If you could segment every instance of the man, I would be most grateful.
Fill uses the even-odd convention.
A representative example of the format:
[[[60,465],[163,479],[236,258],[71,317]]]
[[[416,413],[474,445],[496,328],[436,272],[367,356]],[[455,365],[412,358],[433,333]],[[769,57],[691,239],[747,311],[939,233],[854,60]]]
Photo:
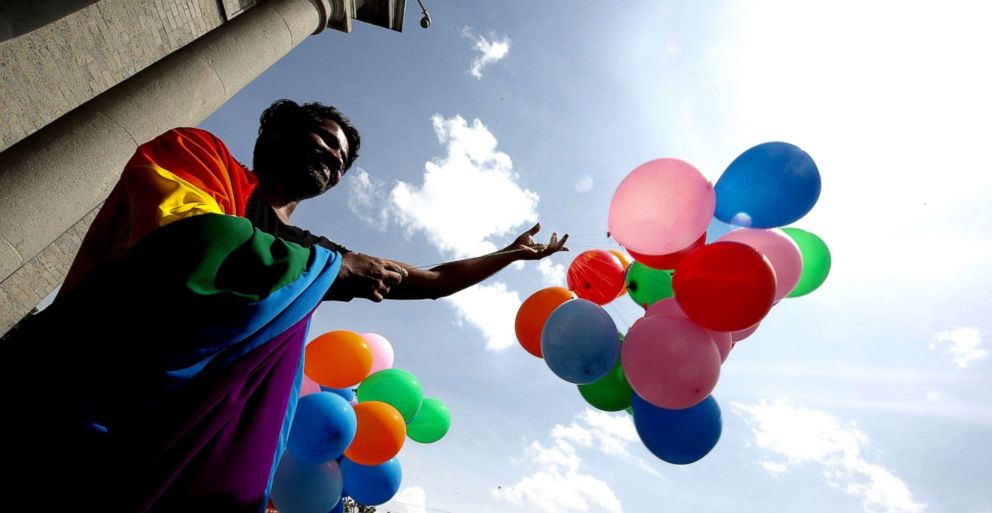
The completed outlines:
[[[215,136],[195,128],[174,129],[139,147],[92,225],[56,301],[0,347],[0,392],[9,419],[4,429],[10,450],[0,478],[8,504],[22,504],[35,512],[56,510],[254,512],[263,509],[274,470],[288,434],[301,376],[303,346],[310,316],[321,300],[438,298],[463,290],[517,260],[542,258],[568,248],[554,234],[547,245],[534,242],[538,224],[501,251],[424,270],[398,262],[356,253],[290,224],[291,215],[301,201],[318,196],[338,183],[357,156],[360,140],[357,130],[333,107],[279,100],[262,114],[252,173],[242,167]]]

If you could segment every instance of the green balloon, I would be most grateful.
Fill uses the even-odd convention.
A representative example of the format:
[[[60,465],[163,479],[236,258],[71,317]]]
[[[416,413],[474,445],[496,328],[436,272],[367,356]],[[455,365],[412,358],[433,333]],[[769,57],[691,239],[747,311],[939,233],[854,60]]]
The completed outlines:
[[[648,267],[638,262],[633,262],[628,268],[626,276],[626,285],[629,297],[637,304],[645,308],[662,299],[674,296],[672,286],[672,270],[659,270]]]
[[[578,389],[585,400],[595,408],[605,411],[620,411],[631,406],[632,390],[626,379],[619,359],[613,370],[604,377],[597,381],[589,384],[578,385]]]
[[[419,412],[407,425],[407,435],[413,440],[422,443],[432,443],[441,439],[450,428],[451,418],[450,412],[445,404],[439,399],[428,397],[423,399],[423,404]]]
[[[786,297],[797,297],[805,295],[815,290],[824,283],[829,273],[831,265],[831,257],[829,249],[823,240],[815,234],[796,228],[782,228],[782,230],[794,240],[800,249],[803,262],[803,267],[800,279],[795,288]]]
[[[401,369],[386,369],[371,374],[361,382],[356,394],[359,402],[380,401],[389,404],[398,410],[407,423],[417,415],[423,402],[423,393],[421,383],[412,373]]]

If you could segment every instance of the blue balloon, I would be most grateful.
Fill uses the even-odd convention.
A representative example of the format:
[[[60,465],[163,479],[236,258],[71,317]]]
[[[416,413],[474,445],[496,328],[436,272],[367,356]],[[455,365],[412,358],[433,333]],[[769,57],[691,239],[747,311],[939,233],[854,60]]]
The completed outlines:
[[[818,199],[821,188],[820,176],[816,164],[807,153],[794,145],[782,142],[769,142],[754,147],[744,152],[733,161],[720,178],[715,186],[716,200],[715,217],[726,223],[753,228],[772,228],[787,225],[801,218],[812,209]]]
[[[322,391],[329,392],[336,394],[340,396],[350,403],[355,400],[356,395],[354,389],[350,387],[342,388],[336,388],[326,387],[321,385],[320,387]]]
[[[328,513],[341,501],[343,481],[342,472],[337,462],[333,461],[318,464],[305,461],[286,451],[280,461],[273,479],[271,494],[272,500],[281,513]]]
[[[717,403],[713,397],[709,396],[697,405],[682,410],[672,410],[656,407],[639,396],[635,393],[632,399],[633,418],[638,435],[646,447],[657,457],[667,462],[682,465],[692,463],[702,458],[712,450],[719,440],[722,430],[721,412]]]
[[[550,315],[546,321],[541,336],[541,349],[545,361],[554,374],[571,383],[578,384],[587,384],[595,382],[604,377],[613,370],[620,354],[620,340],[615,323],[606,311],[598,305],[585,299],[573,299],[560,304]]]
[[[359,503],[366,505],[379,505],[388,501],[398,492],[402,479],[402,470],[398,459],[394,457],[382,464],[373,466],[360,465],[346,458],[341,462],[341,467],[344,478],[344,484],[348,491],[349,496]]]
[[[342,500],[339,501],[329,513],[343,513],[345,512],[344,505],[344,501],[342,496]]]
[[[321,463],[333,460],[342,455],[354,439],[357,428],[357,419],[352,405],[340,396],[329,392],[320,392],[307,395],[299,399],[288,442],[288,449],[301,459],[314,463]]]

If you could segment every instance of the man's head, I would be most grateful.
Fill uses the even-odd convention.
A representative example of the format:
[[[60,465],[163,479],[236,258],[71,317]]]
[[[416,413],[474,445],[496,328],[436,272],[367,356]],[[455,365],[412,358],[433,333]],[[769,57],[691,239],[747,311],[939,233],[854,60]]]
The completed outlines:
[[[253,168],[262,186],[286,196],[287,200],[297,201],[319,195],[335,185],[357,157],[360,144],[359,133],[346,117],[333,107],[314,102],[300,105],[290,100],[278,100],[263,112],[260,118],[259,135],[255,145]]]

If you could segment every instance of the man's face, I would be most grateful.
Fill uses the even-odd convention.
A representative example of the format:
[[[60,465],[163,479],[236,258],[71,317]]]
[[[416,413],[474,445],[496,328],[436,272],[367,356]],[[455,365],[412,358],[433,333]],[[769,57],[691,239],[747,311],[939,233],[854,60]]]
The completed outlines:
[[[297,200],[318,196],[338,183],[345,172],[344,167],[350,153],[348,141],[341,127],[332,120],[324,119],[318,125],[302,127],[300,131],[292,134],[282,134],[270,136],[265,146],[264,157],[264,169],[255,169],[264,173],[266,179],[278,181],[283,190]]]

